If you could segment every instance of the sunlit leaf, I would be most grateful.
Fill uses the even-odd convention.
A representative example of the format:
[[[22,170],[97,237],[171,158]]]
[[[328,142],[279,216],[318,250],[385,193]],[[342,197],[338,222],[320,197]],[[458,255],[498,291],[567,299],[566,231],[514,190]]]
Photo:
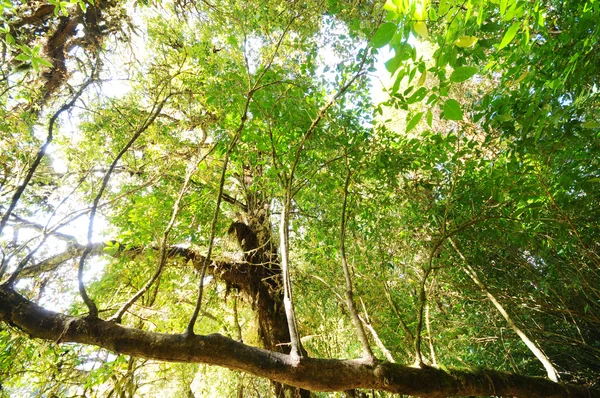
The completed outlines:
[[[444,112],[444,117],[448,120],[463,120],[463,113],[461,109],[460,104],[455,99],[449,99],[445,102],[443,110]]]
[[[435,7],[430,7],[429,10],[429,19],[432,21],[436,21],[438,17]]]
[[[427,70],[425,69],[422,73],[420,77],[418,82],[418,86],[422,86],[425,82],[427,77]]]
[[[508,0],[500,0],[499,9],[501,17],[502,16],[505,14],[508,2]]]
[[[429,35],[427,26],[425,22],[420,21],[415,23],[414,23],[413,27],[416,33],[420,35],[422,37],[426,39],[429,38]]]
[[[402,59],[396,55],[397,56],[395,56],[384,63],[385,66],[387,71],[391,73],[395,73],[398,68],[401,64],[402,63]]]
[[[16,56],[15,55],[15,59],[21,61],[27,62],[31,60],[31,56],[26,54],[20,54]]]
[[[427,94],[429,90],[425,87],[421,87],[416,91],[407,99],[407,103],[410,104],[414,104],[412,103],[418,102],[424,99]]]
[[[384,46],[389,43],[397,29],[397,25],[393,23],[386,23],[381,25],[373,37],[372,43],[375,48],[380,48]]]
[[[469,79],[470,78],[477,73],[479,69],[478,67],[468,66],[463,66],[461,67],[457,67],[452,73],[449,79],[453,82],[462,82]]]
[[[39,57],[35,57],[35,62],[41,65],[53,68],[55,66],[49,61],[43,58]]]
[[[516,23],[512,25],[511,25],[503,37],[503,38],[499,46],[498,45],[498,50],[499,50],[507,46],[513,39],[518,31],[520,27],[520,23]]]
[[[478,38],[474,36],[461,36],[454,42],[456,46],[464,48],[471,47],[478,41]]]
[[[407,124],[406,129],[406,131],[407,133],[414,129],[421,119],[423,115],[424,112],[419,112],[413,116]]]
[[[485,9],[485,2],[481,1],[477,16],[477,23],[480,27],[482,24],[484,19]]]

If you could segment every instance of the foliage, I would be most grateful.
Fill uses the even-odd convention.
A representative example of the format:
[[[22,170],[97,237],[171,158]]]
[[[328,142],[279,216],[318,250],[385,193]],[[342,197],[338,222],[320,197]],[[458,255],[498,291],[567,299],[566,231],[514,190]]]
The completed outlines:
[[[196,334],[219,333],[245,343],[287,353],[275,326],[285,317],[280,269],[282,220],[289,212],[291,284],[302,349],[311,357],[360,358],[361,348],[348,300],[340,241],[342,217],[346,219],[346,254],[351,270],[354,301],[376,357],[424,367],[492,369],[545,377],[544,368],[517,328],[549,359],[563,381],[598,388],[600,369],[600,166],[599,78],[600,2],[593,0],[571,2],[502,0],[389,0],[385,3],[328,1],[288,2],[97,2],[2,2],[0,127],[1,280],[38,304],[78,316],[94,315],[86,294],[106,320],[124,308],[123,325],[170,334],[185,332],[201,286],[202,302]],[[2,387],[8,394],[114,396],[262,396],[281,387],[246,374],[194,364],[171,364],[114,354],[90,347],[29,340],[8,322],[0,334]],[[231,233],[234,221],[250,227],[258,244],[248,249],[250,238]],[[256,274],[261,286],[249,286],[244,276]],[[375,83],[377,71],[385,71],[383,89]],[[384,90],[385,101],[375,103],[374,91]],[[508,321],[490,297],[506,308]],[[347,178],[347,209],[342,205]]]

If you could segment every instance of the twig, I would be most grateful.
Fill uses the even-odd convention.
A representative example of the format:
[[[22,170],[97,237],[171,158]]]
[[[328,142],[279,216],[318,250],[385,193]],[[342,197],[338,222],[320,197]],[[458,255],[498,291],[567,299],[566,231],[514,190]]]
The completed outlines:
[[[192,176],[202,161],[204,161],[210,152],[210,151],[203,156],[199,156],[199,160],[188,170],[184,182],[177,198],[173,206],[171,218],[164,231],[161,239],[159,253],[159,263],[154,274],[143,287],[122,306],[111,319],[120,323],[124,314],[156,281],[160,277],[167,259],[167,250],[166,246],[170,232],[171,232],[180,209],[180,205],[189,187]],[[201,146],[199,146],[199,150],[201,150]]]
[[[121,158],[135,142],[144,131],[151,125],[162,110],[163,106],[172,94],[168,94],[158,105],[155,104],[153,110],[143,124],[134,134],[125,146],[121,150],[110,165],[103,179],[101,187],[94,200],[90,213],[90,220],[88,226],[88,248],[83,252],[78,265],[78,285],[80,294],[89,311],[89,316],[95,319],[98,315],[98,310],[93,300],[87,294],[83,281],[83,270],[86,258],[91,250],[87,249],[91,246],[93,231],[94,221],[99,202],[111,176],[112,172]],[[163,92],[161,91],[159,95]]]
[[[12,212],[15,208],[19,200],[45,155],[47,149],[52,142],[55,124],[60,115],[72,107],[82,94],[85,89],[94,81],[93,75],[95,71],[92,71],[92,77],[88,78],[81,86],[75,95],[66,103],[57,110],[50,119],[49,123],[48,132],[45,143],[39,150],[33,163],[29,169],[22,184],[17,188],[11,200],[11,202],[7,210],[0,221],[0,236]]]

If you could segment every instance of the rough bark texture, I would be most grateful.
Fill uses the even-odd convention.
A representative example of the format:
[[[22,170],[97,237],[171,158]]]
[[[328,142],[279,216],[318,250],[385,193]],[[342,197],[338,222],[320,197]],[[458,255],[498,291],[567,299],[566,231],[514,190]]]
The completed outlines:
[[[187,337],[177,334],[165,334],[142,331],[99,319],[76,318],[49,311],[31,302],[9,288],[3,287],[0,291],[0,320],[20,329],[32,337],[61,342],[73,342],[98,346],[122,354],[164,361],[205,363],[242,371],[283,383],[314,391],[345,391],[358,388],[374,389],[426,397],[493,395],[524,397],[600,397],[600,391],[577,386],[559,384],[545,379],[491,371],[468,372],[464,371],[447,371],[431,368],[419,369],[401,365],[382,362],[370,365],[358,360],[343,360],[304,358],[295,362],[286,354],[248,346],[218,334]]]
[[[69,15],[55,15],[55,5],[32,3],[19,6],[17,15],[25,15],[16,19],[11,23],[11,30],[18,44],[38,44],[40,35],[44,37],[44,56],[52,62],[53,67],[46,70],[42,75],[44,82],[44,92],[39,103],[43,104],[49,100],[65,83],[69,74],[67,67],[70,52],[75,45],[83,48],[89,56],[96,57],[101,50],[102,43],[108,34],[119,29],[121,22],[126,19],[125,14],[120,12],[118,4],[110,0],[97,0],[92,4],[88,2],[85,13],[79,6],[69,7]],[[80,37],[76,36],[78,26],[82,26],[85,34]]]
[[[229,232],[236,237],[244,254],[244,262],[213,261],[209,267],[209,272],[232,288],[240,290],[252,302],[258,318],[260,339],[265,350],[248,346],[219,335],[199,336],[187,339],[181,335],[151,333],[124,327],[111,322],[70,317],[43,309],[7,288],[0,289],[0,319],[36,337],[62,342],[74,342],[96,345],[119,353],[158,360],[207,363],[240,370],[273,380],[276,396],[308,395],[307,390],[322,391],[346,391],[358,388],[374,389],[430,397],[440,397],[458,395],[503,395],[525,397],[600,397],[599,391],[589,391],[582,387],[560,385],[544,379],[491,371],[473,372],[454,371],[446,372],[431,368],[418,369],[401,365],[379,362],[374,365],[354,360],[330,360],[303,358],[297,363],[289,357],[289,333],[281,298],[281,272],[275,247],[270,243],[270,230],[268,224],[268,212],[254,212],[254,217],[246,216],[243,221],[234,222]],[[63,236],[71,244],[65,252],[25,269],[23,273],[29,275],[50,271],[81,252],[87,246],[74,243],[69,236]],[[165,253],[171,258],[182,258],[184,263],[201,269],[205,257],[191,249],[173,246]],[[116,256],[131,256],[144,255],[141,247],[117,251]],[[99,243],[91,247],[93,254],[103,254],[106,243]],[[298,390],[287,388],[285,384],[302,388]]]
[[[228,264],[215,264],[213,274],[217,275],[230,286],[242,291],[251,302],[257,314],[258,326],[258,336],[265,349],[286,354],[290,353],[290,336],[283,304],[282,271],[275,246],[271,240],[271,230],[269,208],[268,204],[245,186],[252,183],[251,173],[249,170],[242,181],[246,192],[246,203],[241,221],[233,222],[228,230],[229,234],[235,237],[241,249],[244,253],[244,263],[232,266]],[[305,390],[293,388],[279,383],[273,383],[276,397],[290,397],[294,396],[309,397],[310,393]]]

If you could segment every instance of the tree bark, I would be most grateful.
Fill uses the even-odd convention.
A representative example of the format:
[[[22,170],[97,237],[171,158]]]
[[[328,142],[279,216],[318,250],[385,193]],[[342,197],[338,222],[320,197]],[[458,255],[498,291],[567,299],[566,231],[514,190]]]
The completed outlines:
[[[246,188],[246,202],[245,211],[241,217],[244,222],[238,221],[234,222],[229,229],[229,233],[235,235],[241,248],[244,252],[245,263],[234,265],[222,263],[220,267],[216,264],[214,274],[219,275],[222,280],[243,292],[252,302],[257,314],[258,324],[258,336],[264,348],[268,350],[289,354],[293,346],[284,305],[282,264],[277,254],[277,248],[272,242],[272,231],[270,221],[269,204],[260,196]],[[276,397],[290,397],[294,396],[309,397],[308,391],[287,386],[280,383],[273,383]],[[247,170],[245,176],[247,180],[242,182],[251,185],[254,176],[252,170]],[[237,278],[235,282],[227,277]],[[283,251],[280,259],[284,259]],[[229,274],[223,271],[229,269]]]
[[[578,386],[560,384],[541,378],[491,371],[447,371],[426,367],[419,369],[397,364],[382,362],[368,364],[360,360],[347,360],[304,358],[293,360],[286,354],[248,346],[218,334],[187,337],[181,334],[166,334],[142,331],[99,319],[73,317],[49,311],[26,299],[8,287],[4,286],[0,288],[0,320],[20,329],[32,337],[55,341],[59,343],[71,342],[98,346],[120,354],[163,361],[211,364],[249,373],[286,384],[314,391],[345,391],[358,388],[374,389],[426,397],[501,395],[523,397],[539,397],[600,398],[600,391]]]

